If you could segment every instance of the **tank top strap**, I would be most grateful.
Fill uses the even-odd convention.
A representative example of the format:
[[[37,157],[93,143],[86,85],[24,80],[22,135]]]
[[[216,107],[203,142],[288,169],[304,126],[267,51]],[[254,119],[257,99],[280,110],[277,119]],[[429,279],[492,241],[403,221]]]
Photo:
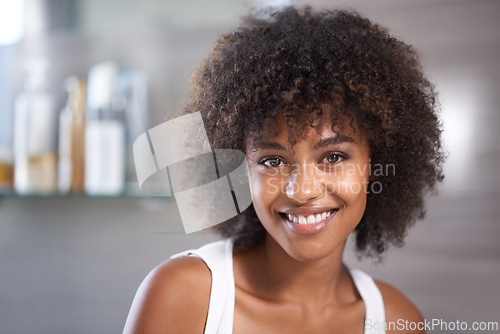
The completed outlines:
[[[212,279],[209,306],[207,320],[204,333],[209,334],[228,334],[232,333],[235,296],[235,287],[233,271],[233,239],[227,239],[225,240],[217,241],[203,246],[198,249],[189,250],[174,255],[170,258],[176,258],[186,256],[196,256],[203,260],[211,272]]]
[[[380,327],[385,321],[385,313],[384,302],[381,293],[373,279],[373,278],[364,272],[358,269],[349,269],[350,274],[359,293],[365,305],[365,325],[364,334],[386,334],[385,330],[378,330],[370,329],[370,327]],[[365,326],[368,324],[377,324],[380,326]]]

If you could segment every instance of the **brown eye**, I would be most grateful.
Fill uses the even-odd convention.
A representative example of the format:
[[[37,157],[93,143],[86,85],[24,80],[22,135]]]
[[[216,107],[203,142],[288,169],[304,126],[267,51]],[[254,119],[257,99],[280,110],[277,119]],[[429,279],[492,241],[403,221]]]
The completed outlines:
[[[266,166],[271,168],[278,167],[284,164],[284,163],[281,159],[276,157],[271,157],[273,158],[266,158],[262,160],[261,161],[260,163]]]
[[[335,163],[341,160],[340,156],[339,156],[335,154],[332,155],[330,155],[326,157],[327,162],[330,163]]]
[[[344,155],[337,153],[330,153],[323,157],[322,163],[327,164],[335,164],[342,161],[346,158]]]

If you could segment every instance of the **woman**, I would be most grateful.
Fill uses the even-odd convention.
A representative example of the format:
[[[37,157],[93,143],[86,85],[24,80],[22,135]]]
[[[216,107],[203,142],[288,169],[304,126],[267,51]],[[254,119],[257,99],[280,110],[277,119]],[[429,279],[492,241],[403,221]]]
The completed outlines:
[[[441,165],[443,161],[440,140],[440,127],[432,87],[422,74],[418,60],[412,48],[389,35],[387,31],[354,13],[343,11],[317,11],[288,7],[284,9],[253,13],[236,32],[222,36],[194,76],[193,100],[186,108],[187,112],[201,112],[212,149],[239,149],[246,154],[253,205],[235,218],[216,226],[214,230],[228,239],[176,255],[152,271],[139,288],[125,327],[127,333],[384,333],[424,332],[421,313],[403,294],[386,283],[375,281],[361,271],[348,268],[341,260],[349,233],[355,233],[357,250],[363,255],[380,256],[390,243],[401,245],[408,227],[424,216],[424,194],[442,180]]]

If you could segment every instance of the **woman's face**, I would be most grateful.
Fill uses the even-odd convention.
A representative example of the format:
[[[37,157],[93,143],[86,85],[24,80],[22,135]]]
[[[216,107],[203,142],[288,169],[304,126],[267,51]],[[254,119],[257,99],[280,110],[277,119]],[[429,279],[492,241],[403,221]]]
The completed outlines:
[[[359,130],[354,132],[348,121],[337,129],[338,133],[331,131],[330,112],[324,112],[319,121],[319,129],[311,128],[306,130],[306,135],[292,146],[288,140],[288,130],[284,118],[277,121],[278,136],[266,135],[265,131],[248,139],[246,152],[249,170],[251,194],[257,215],[269,235],[292,257],[300,261],[313,261],[322,259],[336,252],[342,252],[345,240],[361,220],[366,206],[370,159],[369,146]]]

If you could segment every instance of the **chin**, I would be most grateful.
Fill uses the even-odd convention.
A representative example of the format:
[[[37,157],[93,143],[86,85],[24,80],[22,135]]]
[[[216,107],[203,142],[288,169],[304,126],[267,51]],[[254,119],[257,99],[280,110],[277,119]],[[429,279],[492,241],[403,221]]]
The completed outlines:
[[[284,244],[280,245],[287,254],[296,261],[303,262],[316,262],[337,254],[342,257],[343,247],[345,243],[341,240],[335,241],[331,239],[325,240],[318,235],[318,238],[310,237],[297,240],[289,240]]]

